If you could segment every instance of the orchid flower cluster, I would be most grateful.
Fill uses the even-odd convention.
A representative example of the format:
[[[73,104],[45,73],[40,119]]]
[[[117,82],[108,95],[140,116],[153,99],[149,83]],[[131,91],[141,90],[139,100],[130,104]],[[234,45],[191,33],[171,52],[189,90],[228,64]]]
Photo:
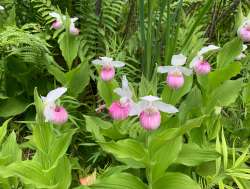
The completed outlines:
[[[65,15],[61,15],[55,12],[51,12],[49,15],[54,18],[55,18],[55,20],[52,24],[52,28],[57,30],[63,28],[64,22],[66,20],[66,16]],[[71,34],[77,36],[75,35],[79,35],[80,31],[79,29],[75,27],[75,22],[79,19],[76,17],[72,18],[70,18],[70,26],[69,30]]]
[[[157,71],[160,73],[168,73],[166,78],[166,82],[169,86],[169,87],[173,89],[177,89],[181,88],[184,84],[184,77],[183,75],[189,76],[194,72],[199,75],[204,75],[208,74],[211,70],[211,65],[205,60],[203,55],[210,51],[219,50],[217,49],[221,48],[213,45],[209,45],[209,46],[204,47],[196,54],[198,55],[194,57],[189,66],[189,68],[184,67],[185,62],[186,64],[187,57],[182,54],[175,55],[172,57],[171,64],[173,66],[159,66]]]
[[[63,87],[59,87],[61,88],[58,88],[49,92],[46,97],[42,97],[42,99],[44,106],[43,112],[45,119],[46,122],[49,122],[60,125],[66,123],[68,119],[68,114],[64,107],[63,106],[59,106],[56,104],[56,100],[58,100],[67,90],[67,88]]]
[[[115,120],[124,120],[130,116],[134,116],[135,115],[139,116],[141,126],[145,129],[148,130],[154,130],[158,128],[159,128],[161,121],[161,116],[160,111],[168,113],[174,113],[178,112],[178,109],[173,106],[169,104],[164,104],[166,103],[162,102],[160,98],[156,96],[147,96],[141,97],[139,102],[135,103],[132,99],[132,93],[129,87],[128,82],[126,76],[123,76],[122,81],[122,88],[117,88],[113,91],[121,97],[118,101],[113,102],[109,108],[109,113],[111,117]]]

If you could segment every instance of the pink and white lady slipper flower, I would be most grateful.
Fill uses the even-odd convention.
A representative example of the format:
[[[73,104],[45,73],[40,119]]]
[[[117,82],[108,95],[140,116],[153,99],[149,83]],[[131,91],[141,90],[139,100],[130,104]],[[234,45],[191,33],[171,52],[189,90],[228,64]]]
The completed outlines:
[[[50,16],[54,18],[55,18],[55,20],[52,24],[52,28],[57,30],[62,28],[63,26],[63,21],[66,20],[66,16],[62,16],[59,14],[55,12],[52,12],[48,14],[50,15]]]
[[[161,101],[161,98],[160,98],[156,96],[145,96],[140,98],[142,100],[137,103],[138,104],[133,105],[129,114],[132,116],[133,115],[139,115],[140,123],[143,128],[147,130],[153,130],[158,129],[161,123],[161,116],[160,111],[168,113],[177,113],[178,111],[179,110],[175,107],[169,104],[167,104]]]
[[[195,72],[199,75],[204,75],[208,74],[211,70],[211,65],[207,62],[209,61],[204,60],[204,59],[203,55],[210,51],[214,51],[220,49],[220,47],[214,45],[211,45],[204,47],[198,52],[196,57],[194,57],[189,66],[190,68],[194,69]]]
[[[238,36],[242,39],[242,41],[246,42],[250,42],[250,19],[246,18],[245,18],[242,24],[239,28],[237,32]]]
[[[129,115],[130,110],[133,103],[132,97],[132,93],[129,87],[127,78],[125,77],[127,76],[123,76],[122,81],[122,88],[118,88],[114,89],[114,92],[121,97],[119,101],[116,101],[112,103],[109,109],[109,113],[111,117],[115,120],[122,120],[126,119]]]
[[[187,57],[181,54],[177,54],[179,55],[173,55],[171,62],[171,65],[173,66],[159,66],[157,71],[160,73],[168,73],[166,79],[166,83],[173,89],[178,89],[182,87],[184,83],[184,78],[183,74],[189,76],[192,74],[192,69],[187,68],[183,66],[186,63]]]
[[[44,110],[43,112],[45,119],[46,122],[51,122],[55,124],[64,124],[68,119],[68,114],[64,107],[56,105],[56,100],[60,98],[67,90],[67,88],[63,87],[59,87],[61,88],[58,88],[49,92],[46,97],[42,97],[42,98],[44,105]]]
[[[113,79],[115,75],[115,68],[125,67],[125,63],[120,61],[115,61],[111,58],[107,57],[100,57],[100,58],[93,61],[91,62],[95,65],[101,65],[102,67],[100,75],[101,75],[101,79],[105,81],[109,81]]]
[[[72,18],[70,20],[70,32],[71,34],[77,36],[75,35],[79,35],[80,31],[79,29],[75,27],[75,22],[79,19],[76,17]]]
[[[234,59],[238,61],[239,61],[247,56],[243,53],[247,48],[247,45],[244,45],[243,43],[242,49],[242,53],[241,51],[240,55],[239,55]]]

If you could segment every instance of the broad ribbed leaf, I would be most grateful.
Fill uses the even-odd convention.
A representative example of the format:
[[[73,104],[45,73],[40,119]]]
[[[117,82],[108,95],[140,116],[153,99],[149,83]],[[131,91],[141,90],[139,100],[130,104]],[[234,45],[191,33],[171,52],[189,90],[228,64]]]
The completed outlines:
[[[6,120],[0,128],[0,145],[1,145],[4,138],[7,132],[7,127],[10,120],[9,118],[8,120]]]
[[[153,189],[200,189],[200,186],[193,180],[188,176],[184,174],[175,172],[177,173],[167,173],[159,179],[154,183],[153,184]]]
[[[187,166],[196,166],[202,164],[200,163],[216,160],[221,155],[214,150],[210,150],[206,148],[200,148],[198,145],[190,143],[191,144],[184,144],[176,162]]]
[[[125,163],[131,167],[135,167],[136,168],[141,167],[145,167],[145,165],[147,162],[148,158],[148,154],[142,143],[139,143],[138,141],[131,139],[127,139],[123,140],[119,140],[118,142],[104,142],[100,143],[100,144],[104,151],[105,151],[112,154],[119,160]]]

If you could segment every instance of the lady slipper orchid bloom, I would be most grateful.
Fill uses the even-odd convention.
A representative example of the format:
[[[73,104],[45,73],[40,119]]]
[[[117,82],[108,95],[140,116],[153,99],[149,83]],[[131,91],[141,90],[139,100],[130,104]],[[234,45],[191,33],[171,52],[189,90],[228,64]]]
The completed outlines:
[[[174,113],[178,112],[178,109],[171,105],[166,103],[162,102],[160,98],[156,96],[146,96],[140,98],[141,100],[131,108],[130,115],[139,115],[140,123],[143,128],[147,130],[154,130],[158,128],[159,128],[161,121],[161,116],[160,111],[168,113]]]
[[[95,170],[92,174],[87,176],[83,178],[80,178],[80,184],[85,186],[89,186],[94,184],[96,180],[96,172]]]
[[[0,5],[0,11],[3,11],[4,9],[4,7]]]
[[[68,121],[68,114],[64,107],[60,106],[57,106],[55,102],[58,99],[67,91],[67,88],[63,87],[59,87],[61,88],[58,88],[49,92],[46,97],[42,97],[42,98],[44,105],[44,110],[43,112],[45,119],[46,122],[51,122],[55,124],[62,124]]]
[[[50,16],[54,18],[55,18],[55,20],[52,24],[52,28],[57,30],[62,28],[63,24],[63,20],[66,20],[66,16],[62,16],[59,14],[55,12],[51,12],[53,13],[49,13]]]
[[[243,52],[247,49],[247,45],[244,45],[243,43],[242,49],[242,53],[241,51],[240,55],[239,55],[234,59],[240,61],[242,59],[246,57],[246,56]]]
[[[187,59],[184,55],[180,54],[176,55],[175,54],[172,58],[171,63],[172,66],[159,66],[158,68],[158,72],[161,73],[168,73],[166,78],[166,82],[170,87],[174,89],[178,89],[183,86],[184,82],[184,79],[183,74],[188,76],[192,74],[192,70],[182,66],[186,63],[186,59]]]
[[[115,120],[122,120],[126,119],[129,115],[130,110],[133,103],[132,98],[132,93],[129,87],[127,78],[125,77],[127,76],[123,76],[122,81],[122,88],[116,88],[114,91],[115,93],[121,97],[119,101],[116,101],[112,103],[109,109],[109,113],[111,117]]]
[[[75,17],[76,18],[71,18],[70,21],[71,22],[70,25],[70,32],[71,34],[77,36],[75,35],[79,35],[80,31],[79,29],[75,27],[75,22],[79,19]]]
[[[210,46],[203,47],[198,53],[196,57],[194,57],[194,58],[191,62],[189,66],[190,68],[194,69],[195,72],[199,75],[204,75],[208,74],[211,70],[211,65],[207,62],[209,61],[204,60],[204,59],[203,55],[210,51],[219,50],[217,49],[221,48],[214,45],[208,45]]]
[[[246,42],[250,42],[250,19],[246,18],[245,18],[242,25],[240,26],[237,32],[238,36],[242,39],[242,41]]]
[[[105,81],[109,81],[113,79],[115,75],[115,68],[118,68],[126,66],[124,65],[126,64],[120,61],[115,61],[111,58],[107,57],[100,57],[100,58],[93,61],[91,62],[95,65],[101,65],[102,67],[100,75],[101,75],[101,79]]]

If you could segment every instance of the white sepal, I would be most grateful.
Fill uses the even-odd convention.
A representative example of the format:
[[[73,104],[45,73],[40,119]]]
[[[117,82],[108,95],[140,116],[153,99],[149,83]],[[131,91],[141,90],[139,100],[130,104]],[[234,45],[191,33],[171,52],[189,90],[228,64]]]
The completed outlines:
[[[145,96],[140,98],[140,99],[148,102],[152,102],[161,100],[162,99],[156,96],[148,95],[150,96]]]
[[[67,91],[67,88],[63,87],[62,87],[55,89],[49,92],[45,98],[43,98],[44,102],[47,103],[51,104],[52,102],[52,104],[59,98]]]
[[[204,47],[198,52],[198,56],[203,56],[201,55],[205,54],[210,51],[214,51],[220,49],[220,47],[213,45],[209,45],[205,47]]]
[[[95,65],[103,65],[103,63],[101,59],[95,59],[97,60],[93,60],[92,63]]]
[[[192,75],[193,72],[192,69],[187,68],[185,67],[179,66],[177,67],[179,71],[181,71],[184,75],[188,76]]]
[[[157,68],[157,72],[160,73],[167,73],[171,71],[173,66],[160,66]]]
[[[174,66],[181,66],[185,64],[187,59],[187,57],[182,54],[177,54],[179,55],[173,55],[171,60],[171,64]]]
[[[0,11],[4,10],[5,8],[4,7],[0,5]]]
[[[180,111],[175,107],[173,105],[167,104],[163,102],[159,101],[155,101],[157,102],[153,102],[153,105],[161,111],[163,112],[170,113],[175,113]]]
[[[120,61],[113,61],[112,60],[111,65],[118,68],[126,66],[125,65],[125,63]]]
[[[53,12],[49,13],[50,16],[55,18],[59,20],[61,20],[61,15],[55,12]]]

